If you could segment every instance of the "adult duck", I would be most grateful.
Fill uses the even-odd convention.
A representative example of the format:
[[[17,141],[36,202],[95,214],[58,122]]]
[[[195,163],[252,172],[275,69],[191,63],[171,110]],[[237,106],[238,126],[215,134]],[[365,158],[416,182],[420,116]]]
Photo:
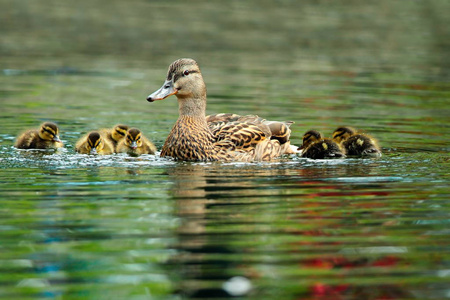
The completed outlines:
[[[268,121],[254,115],[248,116],[243,116],[232,114],[221,114],[205,117],[207,99],[206,88],[199,66],[195,60],[187,58],[175,60],[169,67],[167,77],[162,87],[147,97],[148,101],[162,100],[172,95],[177,96],[179,108],[179,116],[163,146],[161,153],[161,157],[172,157],[178,160],[189,161],[266,161],[271,160],[283,154],[289,154],[294,152],[290,145],[289,137],[291,131],[289,127],[294,122],[278,122]]]

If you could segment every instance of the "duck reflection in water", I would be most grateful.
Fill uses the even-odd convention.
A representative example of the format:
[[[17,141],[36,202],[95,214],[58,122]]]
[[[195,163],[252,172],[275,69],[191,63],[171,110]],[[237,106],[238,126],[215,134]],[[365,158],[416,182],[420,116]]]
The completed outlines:
[[[220,163],[202,164],[182,163],[168,169],[168,173],[174,183],[170,193],[176,202],[176,214],[180,218],[181,223],[177,232],[178,240],[177,250],[179,254],[170,261],[181,280],[176,292],[188,297],[220,297],[243,296],[251,291],[252,282],[259,276],[257,271],[247,263],[240,260],[230,259],[252,250],[244,246],[237,249],[233,244],[236,240],[242,238],[242,232],[226,229],[226,232],[219,233],[220,228],[231,226],[242,218],[242,212],[240,208],[244,202],[249,203],[260,203],[260,196],[270,197],[283,195],[283,191],[278,189],[269,189],[261,190],[259,195],[255,195],[255,178],[273,178],[285,174],[286,170],[275,168],[241,168],[231,165],[226,166]],[[248,226],[254,226],[249,218]],[[241,176],[236,177],[236,172],[241,172]],[[227,211],[224,216],[223,211]]]

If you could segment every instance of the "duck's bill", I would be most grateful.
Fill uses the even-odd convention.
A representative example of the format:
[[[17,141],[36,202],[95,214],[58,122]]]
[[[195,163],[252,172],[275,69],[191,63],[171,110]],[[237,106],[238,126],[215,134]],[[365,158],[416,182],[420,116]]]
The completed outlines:
[[[53,141],[56,142],[62,143],[62,142],[59,137],[58,135],[57,135],[53,137]]]
[[[164,83],[160,89],[151,94],[147,97],[147,101],[152,102],[158,100],[162,100],[168,97],[177,93],[178,92],[173,86],[173,82],[168,80],[164,82]]]

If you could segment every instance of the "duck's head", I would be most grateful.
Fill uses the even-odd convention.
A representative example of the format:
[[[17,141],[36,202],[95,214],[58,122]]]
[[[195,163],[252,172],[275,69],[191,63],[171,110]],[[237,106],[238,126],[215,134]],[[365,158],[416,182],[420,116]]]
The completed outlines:
[[[39,132],[39,137],[44,140],[57,142],[61,143],[61,141],[59,137],[59,131],[57,125],[53,123],[49,122],[46,122],[41,125]]]
[[[103,148],[104,147],[103,142],[101,136],[98,132],[92,132],[88,135],[87,142],[87,147],[89,150],[91,155],[92,154],[98,154]]]
[[[336,143],[340,143],[347,139],[351,136],[355,134],[356,134],[357,130],[351,127],[347,126],[343,126],[336,129],[333,133],[332,138]]]
[[[123,138],[124,138],[127,133],[127,130],[130,128],[126,125],[118,124],[119,125],[115,125],[111,133],[111,136],[114,141],[118,142]]]
[[[303,136],[303,140],[302,145],[299,149],[299,150],[307,148],[307,147],[313,143],[322,139],[324,139],[323,138],[322,134],[318,131],[314,130],[308,130]]]
[[[129,147],[134,150],[135,149],[142,146],[142,141],[141,137],[142,135],[140,130],[136,128],[132,128],[130,129],[129,129],[126,135],[125,144]]]
[[[176,95],[178,99],[189,98],[201,99],[206,97],[206,88],[199,66],[195,60],[188,58],[183,58],[175,61],[169,67],[167,77],[161,88],[148,96],[147,99],[150,103],[156,100],[162,100],[172,95]]]

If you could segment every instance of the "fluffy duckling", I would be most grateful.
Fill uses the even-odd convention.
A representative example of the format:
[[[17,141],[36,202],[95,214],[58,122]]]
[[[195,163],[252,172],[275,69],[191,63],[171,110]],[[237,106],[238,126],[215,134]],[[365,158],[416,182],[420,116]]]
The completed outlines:
[[[345,126],[336,129],[333,133],[333,140],[338,143],[344,148],[345,152],[349,156],[357,156],[362,157],[366,156],[371,157],[381,157],[381,151],[376,140],[368,134],[360,133],[355,129],[351,127]]]
[[[148,140],[145,136],[143,136],[140,130],[136,128],[132,128],[127,131],[125,138],[121,140],[117,146],[116,153],[127,153],[132,156],[138,156],[142,154],[155,154],[156,150],[155,145]]]
[[[303,143],[301,147],[302,151],[301,157],[304,157],[314,159],[344,158],[345,156],[342,149],[339,144],[330,139],[324,138],[321,133],[315,130],[310,130],[305,133],[303,137]]]
[[[110,142],[113,146],[114,150],[116,150],[116,148],[120,141],[124,138],[127,133],[129,126],[121,124],[117,124],[112,128],[105,128],[100,130],[101,135]]]
[[[99,132],[94,131],[87,134],[78,140],[75,147],[76,151],[81,154],[91,154],[108,155],[114,153],[114,148],[111,142],[107,139],[103,137]]]
[[[379,146],[375,139],[370,136],[366,134],[354,134],[347,139],[342,142],[342,145],[345,149],[347,156],[371,157],[381,157],[381,151]]]
[[[298,150],[302,150],[307,148],[311,144],[320,140],[324,138],[323,137],[321,133],[319,131],[315,130],[308,130],[303,136],[302,143],[301,147],[298,148]]]
[[[63,144],[59,137],[59,130],[56,124],[50,122],[46,122],[41,125],[39,129],[31,129],[26,131],[19,136],[16,141],[15,147],[19,149],[55,149],[63,147]]]
[[[343,141],[347,139],[351,136],[357,133],[357,131],[355,128],[348,126],[341,126],[343,127],[338,127],[333,133],[332,138],[335,142],[339,144],[343,142]]]
[[[206,86],[199,67],[195,60],[187,58],[175,60],[169,67],[166,79],[162,87],[148,96],[147,101],[152,102],[165,99],[173,94],[178,98],[179,116],[164,144],[161,151],[161,157],[172,157],[178,160],[191,161],[265,161],[273,159],[291,151],[289,138],[291,130],[289,128],[291,122],[284,122],[279,126],[256,116],[241,116],[233,114],[219,114],[206,117],[205,114],[207,99]],[[280,134],[275,134],[271,131],[280,129]]]

